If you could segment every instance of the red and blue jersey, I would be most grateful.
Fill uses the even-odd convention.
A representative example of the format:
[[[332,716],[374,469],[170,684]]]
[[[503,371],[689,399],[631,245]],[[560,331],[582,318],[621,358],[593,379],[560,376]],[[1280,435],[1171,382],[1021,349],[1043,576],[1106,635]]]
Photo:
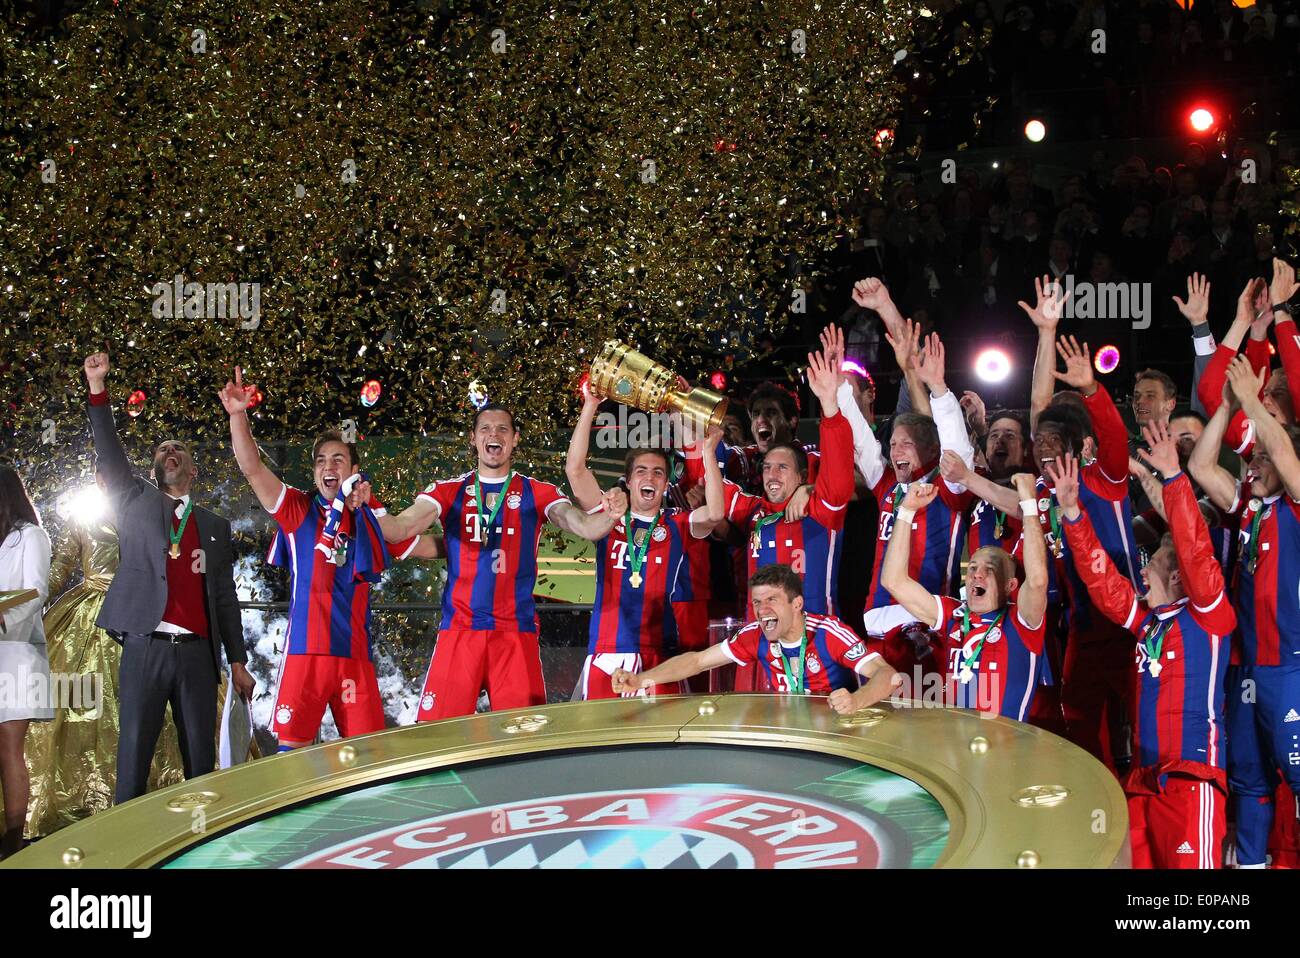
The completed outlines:
[[[537,553],[543,526],[552,507],[570,501],[555,485],[514,473],[504,490],[505,478],[478,480],[486,503],[475,502],[475,472],[470,472],[455,479],[435,482],[419,495],[435,504],[444,531],[449,576],[443,593],[442,631],[478,630],[534,633],[538,631],[537,615],[533,596],[537,575]],[[488,520],[499,496],[505,497],[490,529]]]
[[[1132,791],[1160,791],[1165,776],[1172,772],[1226,784],[1224,749],[1225,678],[1229,659],[1227,644],[1236,622],[1210,538],[1189,480],[1182,473],[1164,483],[1163,495],[1186,596],[1175,602],[1151,609],[1109,557],[1100,562],[1092,558],[1102,548],[1086,514],[1065,525],[1079,573],[1097,609],[1136,638],[1133,704],[1134,768],[1125,784]]]
[[[803,695],[828,695],[835,689],[855,690],[859,685],[855,673],[861,673],[865,665],[879,655],[869,651],[864,642],[844,623],[833,616],[807,614],[805,618],[806,646],[804,657]],[[758,685],[783,694],[791,693],[782,659],[788,658],[791,674],[797,673],[799,645],[788,646],[767,640],[758,622],[754,621],[744,626],[721,646],[725,654],[738,666],[744,668],[757,664],[766,682]]]
[[[976,501],[970,511],[968,522],[968,538],[967,545],[968,555],[972,555],[979,549],[988,546],[997,546],[1010,554],[1014,554],[1023,529],[1021,516],[1008,516],[995,506],[981,499]]]
[[[944,644],[937,657],[945,663],[947,690],[945,700],[959,707],[1023,721],[1029,712],[1036,689],[1040,684],[1046,619],[1033,627],[1023,621],[1016,601],[981,615],[970,612],[966,604],[954,598],[937,596],[938,606],[934,629]]]
[[[1240,528],[1234,592],[1239,630],[1239,644],[1236,651],[1241,664],[1259,666],[1300,665],[1300,503],[1283,494],[1261,500],[1253,498],[1240,507],[1248,493],[1239,486],[1233,512],[1240,510]]]
[[[371,583],[378,582],[390,556],[405,558],[415,547],[419,537],[386,546],[374,512],[368,506],[357,512],[344,509],[334,543],[346,549],[346,562],[337,566],[316,546],[330,505],[319,494],[311,495],[284,484],[272,515],[279,527],[266,559],[271,564],[291,569],[291,592],[286,653],[326,655],[370,661],[372,657],[369,591]]]
[[[656,525],[653,518],[633,514],[630,535],[623,518],[618,521],[607,536],[596,543],[596,550],[601,559],[596,572],[596,592],[590,624],[588,654],[657,652],[661,655],[675,653],[678,637],[678,626],[670,603],[693,599],[686,543],[691,537],[689,512],[680,511],[661,517]],[[638,575],[639,585],[633,585],[633,546],[644,542],[648,535],[649,540]]]
[[[748,535],[748,570],[750,577],[760,568],[774,564],[787,564],[803,578],[805,610],[820,615],[833,615],[835,611],[845,510],[853,491],[852,432],[844,416],[838,414],[821,420],[822,447],[827,450],[803,520],[788,521],[782,517],[786,502],[776,503],[745,493],[729,481],[724,483],[727,499],[726,518],[738,529]],[[745,616],[752,616],[752,608],[746,607]]]
[[[915,514],[910,528],[911,540],[908,575],[934,595],[955,592],[960,579],[961,559],[970,509],[976,498],[967,489],[955,493],[945,480],[937,479],[938,495],[926,509]],[[906,494],[908,484],[898,482],[892,465],[887,465],[872,491],[879,505],[876,551],[867,608],[891,605],[895,600],[880,582],[884,559],[892,533],[896,514]]]

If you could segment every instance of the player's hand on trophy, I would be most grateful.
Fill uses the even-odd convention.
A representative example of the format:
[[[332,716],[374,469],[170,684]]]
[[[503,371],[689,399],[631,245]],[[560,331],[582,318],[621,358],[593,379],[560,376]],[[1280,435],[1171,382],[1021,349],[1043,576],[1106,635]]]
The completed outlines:
[[[648,688],[652,683],[644,681],[639,675],[617,667],[611,677],[612,690],[617,694],[624,695],[632,695],[644,688]]]
[[[620,488],[616,486],[608,490],[603,494],[602,501],[606,512],[613,516],[619,516],[628,512],[629,502],[627,494]]]
[[[925,510],[938,494],[938,488],[936,484],[917,481],[910,484],[901,507],[918,513]]]
[[[807,516],[807,509],[814,487],[810,484],[803,484],[797,488],[788,501],[784,514],[784,519],[788,521],[800,521]]]
[[[711,455],[715,455],[718,447],[724,435],[723,430],[717,426],[709,426],[705,434],[703,442],[703,449],[706,454]]]
[[[345,502],[348,509],[354,511],[368,504],[370,500],[372,491],[371,482],[364,480],[359,480],[354,485]]]
[[[595,411],[601,403],[602,399],[596,396],[592,389],[589,378],[584,378],[581,384],[580,389],[583,402],[583,408],[584,412],[588,410]]]
[[[845,689],[834,689],[830,694],[828,699],[830,707],[837,713],[841,715],[847,715],[856,711],[853,702],[852,693]]]
[[[83,369],[92,390],[97,393],[103,391],[103,386],[111,367],[107,352],[96,352],[86,357],[83,364]]]
[[[235,377],[234,382],[228,381],[219,393],[219,398],[227,414],[232,416],[242,412],[246,412],[251,404],[256,391],[256,385],[244,385],[242,378],[242,369],[239,365],[234,367]]]

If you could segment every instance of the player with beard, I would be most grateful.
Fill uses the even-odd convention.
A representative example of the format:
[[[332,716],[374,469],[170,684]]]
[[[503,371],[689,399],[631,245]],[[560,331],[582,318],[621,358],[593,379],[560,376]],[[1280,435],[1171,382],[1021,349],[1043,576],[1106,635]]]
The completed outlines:
[[[791,520],[785,512],[792,496],[808,478],[807,456],[799,445],[777,443],[769,447],[762,461],[763,497],[751,495],[728,483],[726,521],[718,534],[740,544],[748,540],[748,565],[750,576],[764,566],[786,563],[804,578],[804,604],[811,614],[835,615],[839,564],[842,546],[841,533],[846,505],[853,491],[851,448],[852,431],[841,411],[835,394],[843,381],[839,356],[825,350],[808,356],[807,382],[821,403],[823,414],[820,425],[821,446],[826,452],[803,517]]]
[[[760,569],[748,580],[753,619],[728,640],[700,651],[681,654],[639,675],[619,668],[612,677],[612,690],[623,695],[678,683],[703,672],[732,664],[743,670],[755,666],[762,679],[752,684],[782,694],[828,696],[828,705],[839,714],[850,714],[887,698],[904,681],[878,654],[869,652],[864,643],[837,617],[806,612],[804,601],[805,585],[787,564],[773,564]]]
[[[1040,678],[1047,607],[1047,548],[1037,518],[1038,506],[1034,499],[1034,476],[1023,472],[1012,477],[1023,521],[1027,520],[1023,539],[1024,577],[1019,579],[1015,560],[1001,548],[992,545],[975,551],[967,566],[964,601],[930,592],[910,574],[912,536],[894,535],[889,542],[882,571],[882,583],[901,607],[941,638],[937,654],[945,680],[945,703],[1022,721],[1028,716]],[[900,528],[905,528],[939,498],[938,483],[911,482],[896,517]],[[919,668],[912,673],[916,685],[922,684]]]
[[[1227,370],[1228,387],[1188,461],[1191,471],[1216,506],[1239,518],[1240,542],[1233,587],[1239,631],[1228,677],[1227,714],[1229,784],[1237,823],[1237,859],[1239,867],[1264,867],[1267,841],[1274,815],[1273,798],[1280,771],[1294,794],[1300,794],[1300,750],[1295,743],[1300,730],[1300,528],[1300,429],[1277,422],[1258,395],[1265,381],[1245,356],[1234,357]],[[1256,439],[1245,480],[1239,483],[1217,462],[1221,441],[1238,408],[1254,424]]]
[[[474,414],[470,440],[477,457],[477,469],[453,479],[431,483],[403,513],[378,517],[386,540],[395,543],[419,534],[437,518],[444,529],[448,566],[440,630],[421,694],[417,722],[472,714],[481,690],[487,688],[494,710],[540,705],[546,701],[538,638],[538,619],[533,596],[537,575],[537,553],[544,522],[594,542],[607,536],[621,510],[621,490],[607,493],[608,512],[589,515],[576,508],[555,485],[516,473],[511,465],[520,434],[511,412],[501,405],[485,404]]]
[[[705,541],[723,515],[723,486],[715,451],[723,432],[715,428],[707,431],[701,450],[705,467],[704,506],[689,511],[666,508],[665,497],[669,484],[671,453],[661,449],[632,449],[626,456],[624,480],[629,502],[608,535],[596,543],[598,562],[594,607],[590,624],[588,653],[579,683],[584,700],[615,696],[609,679],[619,668],[635,674],[651,668],[678,650],[680,633],[677,611],[693,599],[692,552],[687,540]],[[569,446],[566,473],[577,504],[593,513],[606,507],[597,478],[587,464],[588,440],[600,400],[583,386],[583,409]],[[656,690],[667,693],[683,691],[675,687]]]
[[[1174,533],[1156,550],[1141,573],[1147,591],[1144,599],[1106,556],[1080,506],[1078,468],[1072,457],[1046,467],[1062,511],[1075,567],[1098,608],[1129,635],[1117,639],[1131,656],[1136,636],[1136,670],[1130,664],[1133,710],[1133,768],[1125,778],[1134,868],[1220,868],[1225,828],[1224,705],[1228,639],[1237,623],[1190,483],[1181,470],[1175,445],[1166,427],[1154,419],[1142,429],[1147,446],[1140,455],[1163,475],[1162,499]]]
[[[384,513],[381,503],[369,501],[368,486],[352,489],[348,478],[361,472],[356,450],[336,430],[320,435],[312,450],[315,496],[287,485],[261,461],[247,413],[257,387],[243,384],[241,367],[235,367],[235,377],[218,394],[230,421],[232,445],[239,467],[263,508],[275,519],[279,530],[267,561],[292,569],[288,632],[279,671],[272,727],[281,752],[313,743],[327,705],[342,737],[381,731],[386,723],[373,660],[369,585],[378,581],[389,560],[376,517]],[[391,552],[396,558],[440,556],[435,537],[419,536],[393,545]]]

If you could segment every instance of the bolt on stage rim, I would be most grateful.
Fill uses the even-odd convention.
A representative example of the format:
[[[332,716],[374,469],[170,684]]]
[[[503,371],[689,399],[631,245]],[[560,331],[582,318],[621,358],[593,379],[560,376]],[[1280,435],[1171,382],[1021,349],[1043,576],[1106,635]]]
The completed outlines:
[[[1125,795],[1109,771],[1084,751],[1056,736],[1011,720],[982,718],[973,711],[884,704],[841,718],[819,697],[721,695],[620,699],[537,707],[410,726],[275,755],[150,794],[53,834],[3,863],[8,868],[518,868],[753,868],[994,867],[1083,868],[1128,865]]]

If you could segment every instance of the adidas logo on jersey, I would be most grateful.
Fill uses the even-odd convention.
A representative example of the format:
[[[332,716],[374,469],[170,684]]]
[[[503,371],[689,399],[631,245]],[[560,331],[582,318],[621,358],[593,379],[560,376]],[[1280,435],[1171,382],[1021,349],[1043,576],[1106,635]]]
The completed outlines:
[[[1185,841],[1177,848],[1176,853],[1180,855],[1189,854],[1195,854],[1195,851],[1192,847],[1189,842]]]
[[[1283,719],[1287,723],[1300,721],[1300,713],[1297,713],[1296,708],[1291,708]]]

